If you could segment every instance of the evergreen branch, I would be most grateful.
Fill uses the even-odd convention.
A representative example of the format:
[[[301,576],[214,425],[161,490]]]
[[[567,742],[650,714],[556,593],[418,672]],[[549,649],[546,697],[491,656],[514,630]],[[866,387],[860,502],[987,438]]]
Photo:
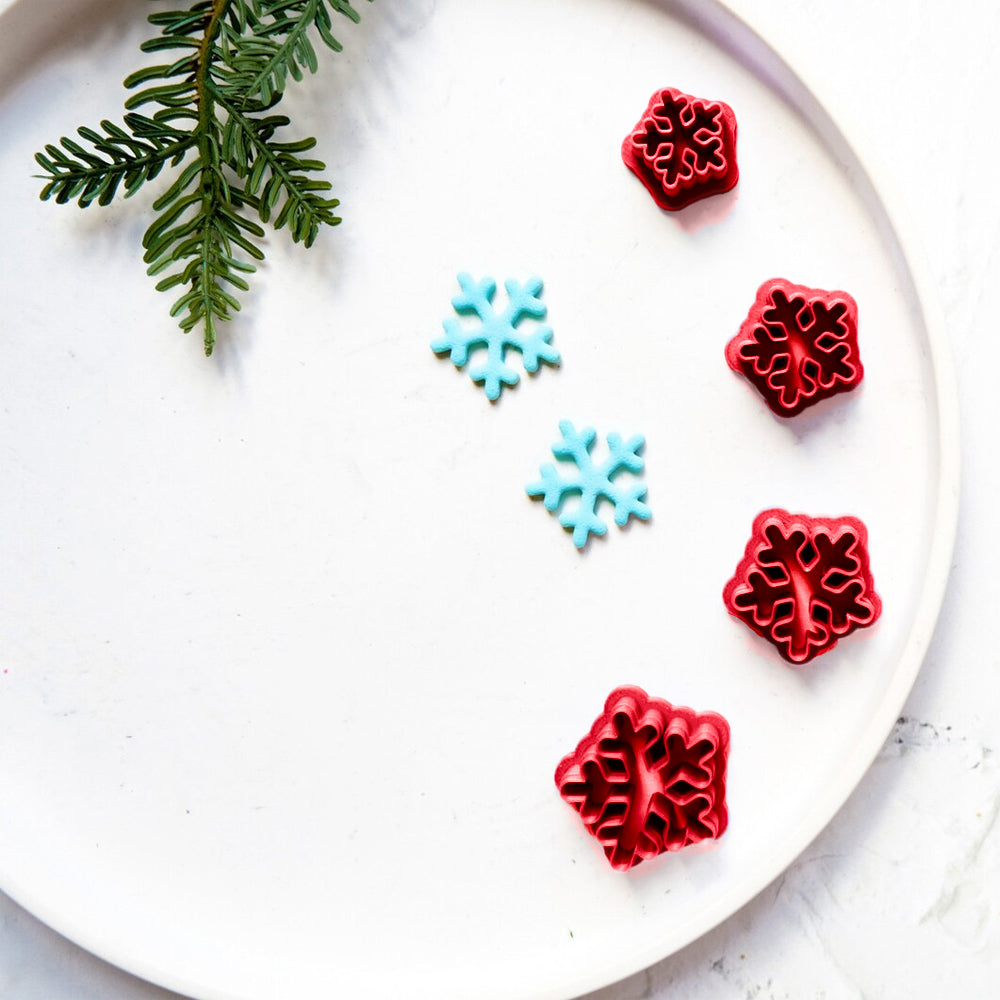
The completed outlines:
[[[225,284],[244,292],[250,287],[242,275],[254,271],[254,265],[235,256],[236,247],[255,260],[262,260],[265,254],[247,236],[264,236],[263,228],[241,216],[234,206],[240,203],[238,193],[225,189],[215,168],[197,163],[155,205],[164,212],[149,228],[143,238],[148,272],[155,276],[177,265],[181,266],[157,282],[157,290],[167,290],[184,284],[189,288],[172,304],[171,315],[180,317],[181,330],[188,332],[199,324],[203,324],[205,351],[210,355],[215,343],[217,322],[229,320],[241,305]]]
[[[107,120],[100,122],[103,134],[81,125],[77,134],[92,146],[92,152],[66,136],[60,140],[60,146],[46,145],[45,150],[35,155],[35,160],[51,177],[40,194],[43,200],[54,196],[57,203],[64,203],[76,199],[79,206],[85,208],[95,201],[105,206],[112,201],[120,185],[124,182],[125,198],[134,194],[144,182],[153,179],[169,161],[177,164],[194,141],[192,136],[168,127],[145,127],[136,120],[141,116],[126,116],[124,121],[130,132]]]
[[[283,93],[288,74],[298,81],[302,79],[302,66],[315,73],[318,65],[317,56],[308,33],[310,28],[315,28],[323,42],[334,52],[341,52],[342,46],[332,33],[332,13],[344,15],[357,24],[361,17],[349,3],[338,0],[254,0],[253,9],[256,24],[255,37],[242,47],[239,61],[234,61],[234,67],[241,76],[240,86],[249,94],[259,94],[263,104],[268,105],[274,96]]]
[[[224,156],[227,161],[241,163],[237,175],[246,180],[244,191],[247,200],[256,199],[259,216],[262,222],[268,222],[275,209],[279,211],[272,224],[277,230],[288,224],[293,241],[302,243],[308,248],[315,241],[321,225],[337,225],[341,220],[334,212],[340,201],[320,194],[331,189],[330,182],[308,178],[307,173],[324,170],[322,161],[300,159],[299,154],[313,148],[316,142],[310,138],[291,143],[276,143],[272,137],[277,129],[290,123],[286,116],[272,116],[258,120],[245,116],[218,94],[217,99],[229,116],[223,139]]]
[[[266,235],[263,227],[245,215],[247,208],[278,229],[287,227],[293,240],[311,247],[323,225],[336,225],[338,200],[327,195],[332,185],[315,175],[326,168],[320,160],[303,157],[317,145],[313,137],[279,142],[275,135],[291,122],[286,116],[267,113],[281,100],[288,76],[300,81],[304,69],[314,73],[319,62],[309,33],[313,32],[334,52],[342,48],[332,33],[333,15],[340,14],[357,23],[359,15],[347,0],[197,0],[185,8],[155,12],[147,18],[160,32],[140,46],[145,53],[166,53],[173,61],[145,67],[125,78],[129,95],[122,127],[105,119],[98,130],[81,125],[78,140],[64,137],[35,156],[44,173],[41,198],[63,203],[75,199],[81,207],[110,203],[121,188],[128,198],[167,166],[184,167],[167,190],[152,204],[155,215],[143,238],[144,260],[158,290],[183,289],[170,310],[184,332],[203,326],[205,354],[213,353],[219,322],[228,321],[240,306],[235,294],[250,289],[246,277],[265,256],[258,242]],[[151,115],[136,110],[152,104]]]

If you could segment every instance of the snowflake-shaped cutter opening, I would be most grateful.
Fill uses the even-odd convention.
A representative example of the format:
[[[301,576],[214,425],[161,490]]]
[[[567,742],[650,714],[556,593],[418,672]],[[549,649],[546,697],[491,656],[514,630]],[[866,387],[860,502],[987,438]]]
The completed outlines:
[[[509,348],[520,352],[524,369],[531,374],[537,372],[541,363],[556,365],[561,361],[560,352],[550,345],[554,333],[549,326],[539,323],[529,331],[522,332],[520,325],[524,319],[543,320],[548,309],[540,298],[544,282],[533,276],[523,283],[513,279],[506,280],[504,284],[508,300],[506,308],[498,312],[493,304],[497,288],[494,278],[487,276],[478,281],[464,271],[457,276],[462,291],[452,299],[452,305],[458,316],[476,316],[479,325],[466,326],[453,317],[443,320],[444,336],[431,341],[431,349],[438,355],[447,354],[459,370],[467,364],[472,351],[485,347],[487,353],[481,363],[470,368],[469,374],[472,381],[483,386],[487,398],[494,402],[500,397],[503,387],[517,385],[520,375],[505,361]]]
[[[799,666],[832,649],[838,641],[857,629],[873,625],[883,610],[869,567],[868,536],[864,523],[854,516],[819,518],[775,508],[761,512],[754,520],[752,533],[734,575],[722,592],[727,611],[773,644],[786,661]]]
[[[643,115],[623,142],[621,152],[624,163],[640,180],[660,207],[672,211],[679,210],[698,200],[728,191],[738,183],[739,173],[736,154],[737,124],[735,114],[726,103],[694,97],[673,88],[663,88],[653,94]]]
[[[794,284],[782,278],[774,278],[762,284],[745,320],[726,348],[727,362],[733,370],[743,375],[761,394],[772,412],[781,417],[791,417],[819,401],[855,388],[862,380],[864,372],[858,349],[858,310],[854,298],[845,291],[819,289]]]
[[[579,495],[579,502],[570,509],[562,509],[559,515],[560,525],[571,531],[574,544],[582,550],[591,534],[602,536],[606,534],[607,524],[597,511],[602,502],[614,504],[614,521],[620,527],[624,527],[632,516],[648,521],[652,513],[644,500],[648,489],[643,482],[618,483],[617,476],[624,471],[637,475],[644,470],[644,460],[640,454],[646,441],[642,435],[635,435],[625,442],[617,432],[607,435],[608,456],[603,462],[595,463],[591,454],[596,438],[596,431],[588,426],[578,432],[570,421],[562,420],[558,425],[563,438],[550,447],[555,458],[571,461],[575,466],[575,475],[564,478],[556,466],[549,462],[540,467],[540,480],[526,486],[526,493],[533,498],[542,498],[546,509],[553,513],[559,511],[567,497]]]
[[[725,794],[730,728],[724,717],[714,712],[699,713],[647,695],[640,687],[624,686],[612,691],[601,714],[576,749],[559,763],[554,779],[561,796],[578,812],[587,830],[598,839],[611,866],[622,872],[650,858],[723,834],[729,822]]]

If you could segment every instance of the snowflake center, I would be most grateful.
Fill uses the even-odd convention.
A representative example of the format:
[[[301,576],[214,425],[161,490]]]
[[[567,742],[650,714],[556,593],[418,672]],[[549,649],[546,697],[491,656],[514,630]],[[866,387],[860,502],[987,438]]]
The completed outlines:
[[[794,613],[791,646],[794,652],[803,653],[807,650],[809,637],[814,631],[812,616],[812,608],[814,588],[813,574],[804,571],[796,560],[787,567],[794,599]]]
[[[632,792],[631,801],[646,803],[647,809],[631,808],[626,810],[619,834],[619,850],[631,855],[635,851],[646,828],[653,796],[663,792],[663,785],[657,772],[650,767],[647,761],[647,746],[656,735],[651,727],[640,727],[639,733],[633,730],[626,716],[622,716],[617,719],[618,738],[613,752],[620,753],[624,760]]]
[[[800,372],[803,361],[809,360],[810,356],[809,352],[801,337],[797,336],[786,336],[783,331],[777,339],[783,339],[785,348],[790,356],[791,362],[791,370],[796,373]]]

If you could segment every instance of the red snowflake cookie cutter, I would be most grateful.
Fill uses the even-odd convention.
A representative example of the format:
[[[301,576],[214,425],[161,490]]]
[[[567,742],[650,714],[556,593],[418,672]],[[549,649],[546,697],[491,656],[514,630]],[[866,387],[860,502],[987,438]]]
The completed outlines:
[[[875,591],[869,565],[867,528],[855,517],[816,518],[776,508],[763,511],[754,520],[752,535],[735,573],[722,592],[727,611],[776,646],[783,658],[798,666],[833,648],[839,640],[857,629],[873,624],[881,614],[881,600]]]
[[[738,333],[726,346],[726,359],[731,368],[745,376],[758,390],[774,413],[782,417],[791,417],[820,400],[852,389],[861,382],[864,372],[857,345],[857,303],[847,292],[808,288],[776,277],[761,285],[751,308]]]
[[[574,752],[562,759],[555,772],[555,782],[562,797],[578,811],[588,831],[599,840],[612,867],[622,871],[656,856],[723,833],[728,825],[725,789],[730,730],[725,718],[713,712],[699,713],[651,696],[636,686],[622,686],[610,693],[603,711]]]
[[[639,178],[660,207],[667,210],[679,210],[697,200],[727,191],[736,185],[739,175],[736,154],[736,116],[727,104],[691,96],[673,88],[664,88],[653,94],[643,115],[622,144],[622,157],[626,165]]]

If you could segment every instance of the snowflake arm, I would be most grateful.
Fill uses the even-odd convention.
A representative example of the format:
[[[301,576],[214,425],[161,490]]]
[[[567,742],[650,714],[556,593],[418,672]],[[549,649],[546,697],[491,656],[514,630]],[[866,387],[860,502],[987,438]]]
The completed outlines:
[[[600,470],[606,484],[602,493],[615,504],[615,522],[620,527],[624,527],[632,515],[644,520],[649,519],[651,512],[643,501],[648,488],[643,484],[620,485],[612,479],[619,471],[626,470],[636,475],[643,470],[644,462],[638,453],[644,447],[645,441],[643,435],[635,435],[626,442],[616,433],[610,433],[608,437],[609,457]]]
[[[575,474],[565,478],[551,462],[540,467],[541,479],[525,487],[529,497],[542,498],[547,511],[556,512],[566,497],[579,494],[580,502],[571,510],[563,510],[559,516],[560,524],[572,532],[574,544],[583,549],[591,533],[602,537],[607,532],[607,524],[597,512],[598,505],[605,499],[614,505],[614,518],[617,525],[623,528],[631,516],[647,521],[652,513],[644,500],[647,490],[644,483],[621,484],[614,478],[623,470],[637,475],[644,469],[644,460],[639,453],[644,445],[644,437],[636,434],[626,442],[616,432],[608,435],[608,458],[596,465],[591,454],[597,431],[588,427],[578,432],[570,421],[564,420],[558,425],[563,439],[551,446],[555,458],[571,461],[575,466]]]
[[[457,369],[466,365],[473,350],[486,349],[484,360],[470,369],[469,376],[476,384],[482,384],[487,398],[493,401],[498,399],[504,386],[513,386],[519,382],[519,373],[506,362],[507,351],[512,348],[521,354],[524,368],[530,373],[536,372],[542,362],[555,365],[561,361],[560,353],[551,344],[553,332],[549,326],[539,323],[527,330],[520,326],[526,317],[536,321],[544,319],[547,309],[540,297],[543,282],[538,278],[530,278],[523,284],[513,279],[505,281],[508,304],[502,312],[497,312],[494,302],[497,288],[495,280],[488,276],[478,281],[464,271],[457,276],[462,291],[452,299],[452,307],[459,316],[472,316],[479,320],[479,326],[466,326],[453,317],[443,321],[444,335],[431,342],[431,349],[437,354],[448,354]]]

